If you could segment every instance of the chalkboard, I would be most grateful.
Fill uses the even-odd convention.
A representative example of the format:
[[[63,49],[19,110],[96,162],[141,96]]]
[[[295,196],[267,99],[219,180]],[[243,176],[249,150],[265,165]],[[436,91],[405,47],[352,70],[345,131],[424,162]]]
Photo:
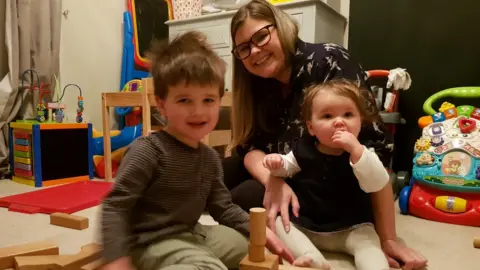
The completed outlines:
[[[135,55],[144,62],[146,62],[146,52],[150,47],[152,41],[156,39],[167,39],[169,35],[168,27],[165,23],[172,17],[170,11],[170,0],[130,0],[130,7],[132,14],[132,18],[134,21],[133,25],[134,25],[135,45],[138,49],[138,55]]]
[[[88,151],[88,128],[82,129],[64,129],[40,130],[41,167],[43,181],[54,180],[89,175],[89,162],[91,162]]]
[[[394,170],[403,170],[410,171],[412,167],[413,151],[414,143],[421,135],[421,131],[417,124],[418,118],[425,115],[422,108],[424,101],[433,94],[444,89],[463,86],[480,86],[480,55],[477,51],[480,47],[480,29],[478,21],[478,13],[480,9],[480,1],[474,0],[451,1],[447,0],[425,0],[421,1],[415,0],[390,1],[378,0],[363,0],[350,2],[349,49],[353,57],[360,61],[364,69],[390,69],[398,67],[406,68],[412,78],[412,87],[407,91],[401,93],[399,110],[408,123],[398,126],[395,141],[397,151],[394,161]],[[480,100],[447,99],[435,103],[433,107],[437,111],[443,101],[449,101],[456,105],[468,105],[480,106]]]

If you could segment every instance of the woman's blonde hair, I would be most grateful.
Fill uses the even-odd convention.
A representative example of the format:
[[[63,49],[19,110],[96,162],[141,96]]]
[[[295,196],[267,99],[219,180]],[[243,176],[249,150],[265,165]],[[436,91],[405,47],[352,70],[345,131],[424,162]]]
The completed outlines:
[[[336,95],[345,97],[353,101],[357,107],[359,111],[364,124],[370,124],[377,120],[377,114],[368,110],[364,95],[363,95],[361,90],[354,81],[349,80],[341,78],[327,81],[321,84],[313,85],[307,88],[301,108],[301,115],[304,122],[311,120],[312,116],[312,110],[313,102],[316,96],[321,92],[330,92]]]
[[[264,109],[264,105],[258,102],[254,102],[254,94],[253,82],[261,78],[255,76],[246,70],[241,60],[234,57],[234,61],[233,70],[234,74],[233,79],[233,89],[232,132],[233,132],[232,147],[244,144],[254,134],[254,122],[263,129],[268,130],[266,123],[266,113]],[[253,0],[240,8],[233,17],[231,23],[231,36],[234,46],[236,33],[248,18],[265,21],[275,25],[279,40],[285,56],[285,65],[290,66],[296,49],[296,41],[298,37],[298,25],[284,12],[277,7],[264,0]],[[263,89],[258,89],[258,91],[266,91]]]

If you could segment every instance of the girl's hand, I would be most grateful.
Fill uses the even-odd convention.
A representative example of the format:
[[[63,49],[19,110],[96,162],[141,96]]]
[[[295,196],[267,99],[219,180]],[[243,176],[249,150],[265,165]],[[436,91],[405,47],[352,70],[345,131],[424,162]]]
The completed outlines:
[[[263,166],[266,168],[271,171],[275,171],[282,168],[284,166],[284,162],[280,154],[269,154],[265,156],[263,160]]]
[[[292,205],[292,211],[297,218],[299,214],[299,204],[298,199],[288,184],[286,184],[284,180],[278,177],[274,177],[272,176],[267,183],[266,188],[263,204],[268,212],[267,216],[268,218],[267,224],[270,229],[275,233],[275,222],[278,212],[280,211],[282,219],[283,224],[286,232],[289,232],[290,227],[289,212],[289,208],[290,202]]]
[[[281,259],[285,259],[287,261],[291,264],[293,264],[294,260],[294,258],[291,252],[278,237],[278,236],[267,227],[266,230],[266,247],[274,254],[278,255]]]
[[[351,154],[355,149],[362,148],[362,146],[359,142],[357,138],[351,133],[347,131],[336,131],[332,137],[333,142],[338,145],[346,151],[350,153]]]
[[[394,268],[401,268],[405,270],[409,270],[418,269],[423,267],[427,265],[428,261],[418,252],[401,244],[396,241],[392,240],[387,240],[382,242],[382,248],[387,257],[390,266]],[[401,261],[402,265],[398,262]]]

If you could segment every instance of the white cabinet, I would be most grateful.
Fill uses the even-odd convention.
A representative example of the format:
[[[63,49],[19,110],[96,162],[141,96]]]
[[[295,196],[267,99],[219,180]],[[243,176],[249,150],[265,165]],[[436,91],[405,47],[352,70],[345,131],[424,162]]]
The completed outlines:
[[[277,4],[280,8],[291,16],[299,24],[299,37],[304,41],[313,43],[328,42],[339,44],[344,46],[344,36],[346,29],[347,19],[333,8],[321,0],[298,0],[287,3]],[[206,15],[185,19],[168,21],[170,39],[184,32],[194,30],[202,32],[205,34],[215,50],[226,62],[228,66],[226,74],[225,88],[230,92],[232,89],[232,67],[233,61],[231,51],[232,47],[232,43],[230,35],[230,22],[236,10]]]

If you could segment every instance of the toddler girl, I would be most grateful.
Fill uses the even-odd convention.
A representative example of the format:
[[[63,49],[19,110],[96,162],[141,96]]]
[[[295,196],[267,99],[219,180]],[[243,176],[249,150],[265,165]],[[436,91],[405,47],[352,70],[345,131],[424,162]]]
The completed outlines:
[[[287,182],[298,197],[300,205],[300,212],[298,218],[290,214],[293,225],[289,232],[285,232],[280,216],[276,221],[277,234],[293,253],[295,260],[294,265],[330,269],[329,264],[319,250],[348,253],[354,256],[357,270],[381,270],[390,269],[387,260],[381,248],[380,240],[374,228],[369,193],[381,190],[389,182],[389,175],[376,154],[365,147],[357,139],[363,123],[371,121],[366,113],[366,106],[358,87],[352,82],[343,79],[329,81],[323,84],[310,87],[305,95],[302,114],[310,136],[305,136],[294,143],[291,152],[285,155],[275,154],[266,155],[262,163],[274,175],[287,178]]]

